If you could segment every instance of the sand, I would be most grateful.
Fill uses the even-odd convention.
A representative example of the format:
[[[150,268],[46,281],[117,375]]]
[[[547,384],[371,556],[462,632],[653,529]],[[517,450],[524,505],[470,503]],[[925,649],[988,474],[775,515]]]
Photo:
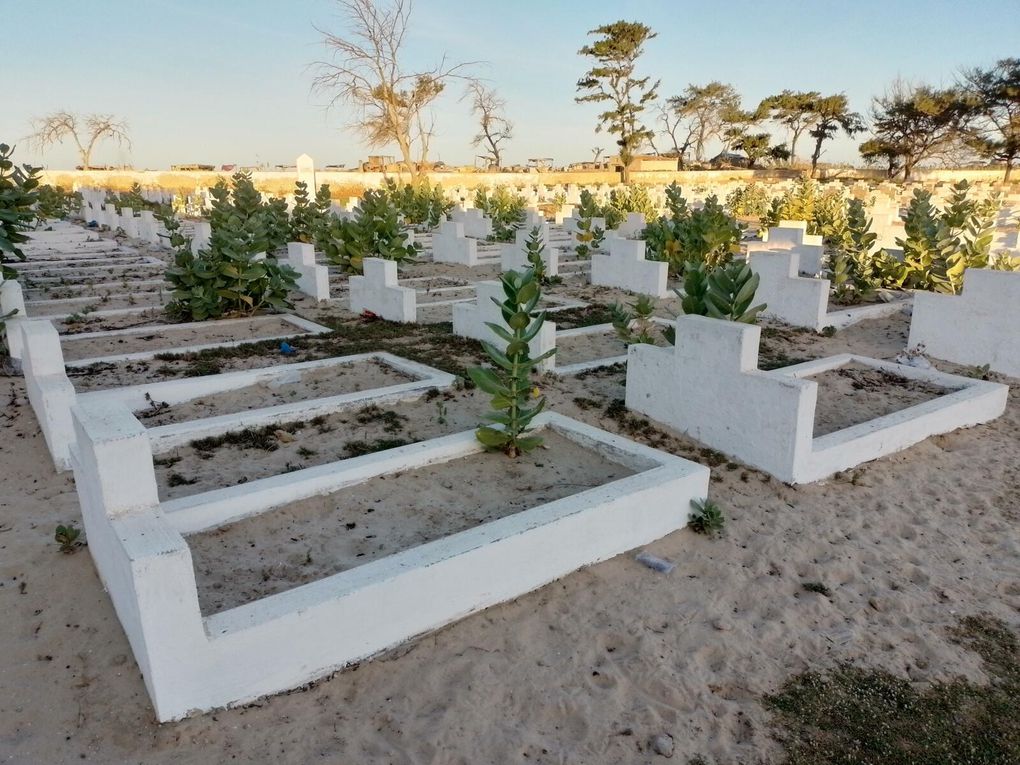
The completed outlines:
[[[149,427],[225,414],[230,414],[306,400],[322,398],[360,391],[392,386],[412,381],[414,378],[386,364],[371,360],[308,370],[295,370],[280,379],[264,382],[171,405],[154,398],[147,409],[136,411],[136,415]]]
[[[610,461],[554,432],[541,431],[545,446],[514,461],[499,453],[479,454],[415,470],[378,477],[341,492],[292,503],[257,516],[186,538],[192,553],[203,615],[218,612],[310,582],[452,534],[631,475],[634,471]]]
[[[893,413],[952,392],[953,390],[892,374],[856,363],[808,377],[819,385],[814,423],[814,436],[820,436]]]
[[[292,693],[170,724],[157,726],[134,658],[86,550],[62,556],[51,538],[56,523],[81,520],[71,477],[54,473],[19,378],[0,380],[5,406],[0,416],[0,657],[0,762],[23,763],[400,763],[655,763],[647,742],[657,734],[673,735],[679,764],[701,754],[716,765],[777,763],[780,755],[759,699],[795,673],[850,661],[924,682],[961,675],[984,681],[977,656],[951,641],[948,631],[960,616],[986,612],[1020,628],[1020,404],[1013,395],[1004,416],[989,424],[940,436],[832,479],[795,489],[705,450],[700,444],[665,429],[641,432],[637,440],[713,465],[712,495],[727,517],[727,533],[714,541],[683,529],[649,546],[649,551],[679,564],[670,575],[658,574],[623,555],[452,625],[389,654]],[[310,461],[330,459],[352,439],[428,437],[473,427],[486,404],[478,392],[461,391],[422,403],[395,435],[379,419],[360,424],[352,413],[331,432],[306,423],[301,439],[270,452],[224,446],[205,462],[189,451],[183,458],[209,466],[201,486],[285,471],[303,442],[322,445]],[[771,360],[815,358],[848,351],[890,359],[906,344],[906,316],[864,322],[829,337],[767,326],[762,349]],[[615,432],[622,426],[604,410],[624,393],[625,372],[617,369],[540,383],[554,410]],[[803,590],[804,582],[824,582],[831,597]],[[563,288],[556,293],[592,297],[592,288]],[[319,313],[303,301],[300,312],[312,319]]]
[[[69,361],[140,352],[168,350],[186,350],[194,346],[224,342],[255,341],[269,337],[307,334],[307,331],[279,317],[271,316],[263,316],[236,322],[205,322],[200,326],[175,327],[149,332],[128,332],[122,335],[94,337],[69,335],[62,338],[61,343],[65,361]]]

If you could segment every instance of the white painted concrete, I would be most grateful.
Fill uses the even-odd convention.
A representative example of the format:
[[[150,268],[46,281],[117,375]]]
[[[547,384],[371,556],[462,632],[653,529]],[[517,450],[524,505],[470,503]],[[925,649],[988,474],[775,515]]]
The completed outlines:
[[[502,347],[506,343],[499,338],[488,324],[493,323],[511,332],[503,317],[500,305],[506,297],[500,281],[482,281],[475,284],[476,298],[473,303],[458,303],[453,306],[453,331],[455,335],[472,338]],[[538,334],[529,344],[529,354],[531,358],[536,358],[547,351],[555,348],[556,329],[555,324],[547,320],[543,324]],[[551,371],[555,366],[555,354],[535,367],[540,372]]]
[[[934,435],[993,420],[1005,410],[1007,386],[846,354],[773,371],[760,371],[757,366],[760,327],[697,316],[680,316],[676,322],[676,347],[669,349],[634,344],[628,350],[626,405],[788,483],[807,483],[903,449]],[[805,377],[853,362],[948,388],[943,396],[841,431],[813,438],[817,384]]]
[[[407,323],[414,323],[416,319],[416,294],[414,289],[398,286],[397,279],[397,265],[395,261],[378,258],[365,258],[363,262],[364,275],[352,275],[349,280],[350,310],[357,314],[369,311],[386,320]]]
[[[476,239],[467,237],[465,233],[465,223],[456,221],[444,220],[439,223],[438,229],[432,234],[432,253],[433,261],[439,263],[453,263],[471,267],[479,265]]]
[[[981,269],[968,269],[965,273],[962,293],[956,296],[916,291],[909,337],[909,347],[923,345],[926,353],[935,357],[956,363],[980,366],[986,364],[994,371],[1020,378],[1020,272],[1006,272]]]
[[[213,616],[201,616],[190,551],[177,526],[205,528],[230,515],[228,501],[247,514],[264,512],[306,494],[332,492],[380,475],[475,455],[482,450],[472,431],[268,479],[240,486],[234,497],[183,510],[166,512],[159,502],[145,430],[121,404],[95,402],[74,409],[77,444],[74,469],[90,551],[132,647],[160,722],[215,708],[239,704],[300,685],[492,605],[526,593],[578,569],[648,543],[684,526],[690,501],[707,495],[709,469],[548,412],[535,422],[640,472],[632,476],[530,509]]]
[[[300,292],[320,302],[330,299],[329,278],[329,272],[327,266],[317,265],[315,258],[314,245],[305,243],[291,242],[287,244],[287,264],[298,272],[297,287]],[[314,178],[314,167],[312,173]]]
[[[668,263],[645,260],[645,242],[641,240],[633,240],[607,236],[608,254],[595,253],[591,257],[591,284],[596,285],[614,287],[658,298],[668,297],[667,281],[668,277]]]

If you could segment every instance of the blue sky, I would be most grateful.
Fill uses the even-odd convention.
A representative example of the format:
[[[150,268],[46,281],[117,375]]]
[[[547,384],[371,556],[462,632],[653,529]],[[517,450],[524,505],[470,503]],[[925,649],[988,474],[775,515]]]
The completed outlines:
[[[765,96],[785,88],[847,93],[854,109],[867,113],[871,99],[896,78],[949,84],[959,66],[985,65],[1020,52],[1016,48],[1018,0],[894,0],[839,3],[829,0],[607,2],[417,0],[407,48],[407,66],[430,66],[446,53],[451,60],[481,61],[476,70],[502,93],[517,131],[505,157],[510,162],[551,155],[558,165],[590,158],[593,146],[612,147],[611,138],[594,134],[596,107],[574,104],[575,82],[587,67],[577,53],[588,29],[622,18],[643,21],[659,33],[648,45],[639,70],[662,79],[661,96],[678,93],[688,84],[719,80],[736,85],[749,109]],[[55,0],[0,0],[4,26],[2,80],[6,92],[0,116],[0,141],[20,144],[18,158],[55,168],[74,166],[76,156],[69,144],[39,154],[24,143],[32,117],[59,109],[118,114],[130,123],[132,150],[102,144],[92,159],[98,163],[132,162],[138,168],[162,168],[181,162],[288,164],[305,151],[319,164],[355,162],[369,153],[344,126],[349,116],[342,108],[325,111],[323,98],[311,93],[308,65],[325,55],[316,26],[341,31],[333,0]],[[476,152],[469,144],[476,127],[458,91],[444,95],[437,105],[433,159],[469,164]],[[856,161],[856,140],[831,143],[825,161]]]

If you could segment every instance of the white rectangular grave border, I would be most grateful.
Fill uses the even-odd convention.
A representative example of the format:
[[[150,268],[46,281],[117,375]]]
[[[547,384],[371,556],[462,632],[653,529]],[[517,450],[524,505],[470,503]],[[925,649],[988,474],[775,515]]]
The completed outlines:
[[[371,404],[391,403],[419,396],[429,390],[450,388],[457,382],[455,375],[385,352],[372,352],[353,355],[151,383],[78,393],[78,402],[119,402],[135,412],[149,406],[147,395],[155,402],[173,405],[261,383],[268,384],[299,378],[304,372],[331,367],[348,366],[375,361],[414,378],[407,382],[318,398],[302,398],[292,402],[146,428],[153,453],[163,453],[193,440],[243,429],[303,420]]]
[[[676,346],[669,348],[633,344],[628,350],[626,406],[689,435],[703,443],[789,483],[809,483],[906,448],[935,435],[994,420],[1005,410],[1008,386],[846,353],[767,372],[757,368],[761,327],[696,316],[683,316],[676,320]],[[945,395],[817,438],[813,437],[818,385],[807,377],[853,362],[948,389]]]
[[[619,364],[626,364],[629,356],[625,353],[620,355],[589,360],[563,365],[557,364],[550,372],[557,376],[569,376],[599,368],[603,368]],[[616,330],[612,323],[604,323],[556,331],[557,348],[561,338],[568,338],[596,334],[616,334]],[[673,323],[669,320],[652,316],[651,321],[661,326],[668,326]]]
[[[75,407],[75,475],[90,551],[130,643],[160,722],[220,707],[238,705],[306,683],[483,609],[519,596],[579,569],[663,537],[687,524],[690,500],[707,495],[709,469],[552,413],[542,413],[535,422],[639,472],[634,475],[511,515],[211,616],[201,616],[190,550],[173,517],[159,502],[145,428],[122,405],[97,403]],[[382,474],[404,471],[478,454],[483,450],[471,430],[466,432],[276,477],[274,486],[258,481],[241,487],[235,498],[246,514],[264,512],[308,493],[326,494]],[[221,506],[192,507],[192,516],[214,525],[225,517]]]
[[[250,343],[289,338],[298,335],[314,335],[330,333],[332,329],[292,314],[267,314],[264,318],[278,318],[300,330],[300,333],[287,333],[254,337],[232,341],[225,341],[120,354],[115,354],[65,362],[65,366],[72,368],[86,367],[93,364],[151,359],[158,355],[191,353],[209,349],[236,347]],[[79,340],[99,339],[106,337],[114,338],[134,334],[150,334],[170,330],[192,329],[206,327],[216,328],[250,321],[252,318],[237,318],[175,324],[153,325],[127,329],[101,331],[62,336],[62,344]]]

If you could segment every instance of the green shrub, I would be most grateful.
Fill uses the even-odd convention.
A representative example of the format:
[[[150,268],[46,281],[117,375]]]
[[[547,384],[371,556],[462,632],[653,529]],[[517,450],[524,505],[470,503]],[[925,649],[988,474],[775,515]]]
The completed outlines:
[[[290,218],[291,230],[290,241],[309,243],[315,242],[321,229],[326,225],[331,203],[328,184],[323,184],[312,200],[305,182],[300,181],[295,184],[294,203]]]
[[[727,213],[714,195],[707,197],[701,210],[690,208],[678,193],[680,187],[676,187],[670,199],[671,190],[667,189],[667,206],[671,213],[670,217],[662,217],[648,223],[642,234],[646,244],[646,258],[668,262],[670,275],[676,277],[683,273],[687,263],[703,263],[713,267],[729,262],[735,252],[739,252],[739,244],[742,234],[741,226]]]
[[[475,191],[474,202],[475,206],[491,219],[493,231],[491,237],[492,241],[509,242],[514,240],[516,232],[524,218],[527,207],[527,200],[523,195],[513,192],[503,185],[495,187],[491,193],[481,186]]]
[[[688,263],[684,275],[684,294],[682,298],[682,309],[685,314],[692,314],[745,323],[755,323],[760,313],[766,308],[766,303],[751,307],[759,282],[759,275],[751,271],[747,262],[736,261],[712,268],[703,263]]]
[[[13,279],[17,277],[17,271],[3,264],[13,258],[23,261],[27,258],[18,245],[27,242],[28,238],[22,231],[31,226],[36,217],[33,207],[38,199],[39,173],[41,168],[34,168],[26,164],[19,168],[12,160],[13,148],[6,144],[0,142],[0,274],[5,279]]]
[[[653,331],[658,326],[652,319],[654,308],[654,302],[648,295],[641,295],[628,307],[618,303],[613,303],[610,307],[613,327],[618,337],[628,345],[635,344],[655,344],[655,338]]]
[[[64,219],[78,212],[81,206],[81,195],[76,192],[68,192],[61,186],[52,186],[47,184],[39,187],[36,214],[37,218],[40,223],[48,219]]]
[[[362,273],[364,258],[375,257],[396,261],[401,264],[413,261],[420,246],[407,243],[408,235],[401,225],[397,209],[392,205],[385,191],[368,190],[363,196],[354,217],[350,219],[330,216],[320,230],[317,245],[329,262],[340,267],[346,273]]]
[[[293,307],[287,296],[296,286],[297,272],[267,253],[266,216],[255,212],[245,216],[245,208],[235,213],[221,193],[217,192],[219,196],[214,212],[216,222],[211,234],[208,248],[196,254],[191,253],[190,240],[181,234],[177,220],[169,210],[162,210],[157,214],[168,230],[171,246],[175,249],[173,265],[166,270],[166,279],[173,287],[172,298],[166,312],[174,319],[198,321],[233,316],[249,316],[264,310],[285,310]]]
[[[384,192],[388,200],[396,209],[405,224],[413,226],[425,226],[435,228],[453,206],[453,202],[447,199],[440,184],[433,186],[423,177],[415,184],[398,185],[393,179],[386,179]]]
[[[750,182],[734,190],[727,196],[725,205],[730,214],[739,217],[746,217],[761,218],[767,214],[770,207],[771,197],[763,186],[754,182]]]
[[[985,268],[990,264],[995,214],[1001,204],[998,195],[979,202],[969,196],[970,186],[965,180],[953,185],[953,195],[943,211],[939,211],[931,202],[931,193],[921,189],[915,190],[905,218],[905,237],[897,240],[897,244],[903,251],[903,263],[884,261],[884,282],[892,286],[954,294],[962,289],[964,271],[968,268]]]

